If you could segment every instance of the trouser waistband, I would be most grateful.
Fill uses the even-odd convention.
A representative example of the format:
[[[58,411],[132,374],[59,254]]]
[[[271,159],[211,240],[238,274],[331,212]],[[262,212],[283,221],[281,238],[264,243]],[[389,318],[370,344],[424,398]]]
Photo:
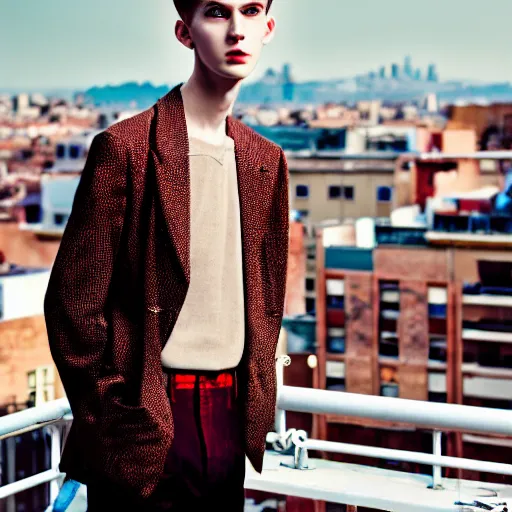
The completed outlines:
[[[197,370],[166,368],[162,369],[169,375],[168,388],[171,401],[175,400],[174,392],[177,390],[189,389],[189,390],[198,388],[203,389],[210,389],[230,387],[234,387],[234,396],[237,397],[238,393],[237,371],[236,368],[221,370]]]

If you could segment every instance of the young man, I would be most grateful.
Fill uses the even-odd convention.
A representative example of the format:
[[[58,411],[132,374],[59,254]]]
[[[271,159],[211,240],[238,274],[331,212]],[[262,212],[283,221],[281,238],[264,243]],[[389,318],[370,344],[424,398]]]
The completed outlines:
[[[177,85],[149,110],[109,128],[94,139],[53,268],[45,300],[45,314],[51,351],[71,405],[74,420],[62,454],[61,469],[70,478],[87,484],[89,510],[133,510],[164,511],[219,510],[242,511],[244,502],[245,455],[260,473],[267,434],[273,427],[276,397],[275,351],[283,313],[287,261],[289,212],[287,163],[282,149],[230,115],[242,81],[254,69],[263,46],[273,38],[275,20],[267,14],[272,0],[236,1],[174,0],[180,16],[175,30],[178,41],[195,52],[195,66],[189,81]]]

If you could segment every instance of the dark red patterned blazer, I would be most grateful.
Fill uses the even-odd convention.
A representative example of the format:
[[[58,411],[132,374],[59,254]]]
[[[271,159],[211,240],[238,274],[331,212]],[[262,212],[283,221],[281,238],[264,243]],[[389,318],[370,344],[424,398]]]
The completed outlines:
[[[152,493],[163,470],[164,460],[174,436],[172,411],[166,393],[166,375],[162,370],[160,355],[180,312],[190,282],[190,194],[188,140],[180,83],[148,110],[112,126],[94,138],[74,199],[72,209],[52,270],[43,305],[50,347],[72,409],[74,420],[63,451],[60,469],[73,478],[86,484],[93,475],[104,477],[130,488],[144,498]],[[286,158],[281,148],[234,118],[227,116],[227,134],[234,139],[240,201],[246,313],[245,349],[239,368],[239,387],[245,402],[245,452],[255,469],[261,473],[266,434],[273,428],[276,398],[275,353],[284,307],[289,225],[288,174]]]

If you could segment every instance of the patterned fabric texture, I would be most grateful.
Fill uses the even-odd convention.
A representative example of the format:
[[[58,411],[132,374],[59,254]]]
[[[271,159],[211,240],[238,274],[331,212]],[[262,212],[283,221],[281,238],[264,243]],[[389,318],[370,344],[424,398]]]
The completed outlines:
[[[73,205],[50,276],[43,306],[51,351],[75,418],[65,443],[60,469],[73,479],[85,483],[98,475],[145,497],[152,495],[163,472],[166,456],[174,438],[173,408],[166,395],[167,377],[161,366],[161,351],[177,319],[190,283],[190,185],[187,131],[180,83],[148,110],[110,127],[94,139],[74,198]],[[244,354],[237,368],[239,393],[243,402],[244,451],[257,472],[261,472],[267,432],[273,428],[276,399],[275,353],[284,307],[289,225],[288,168],[282,149],[229,115],[226,120],[226,133],[234,139],[241,220],[245,303],[246,307]]]
[[[119,510],[126,512],[184,512],[214,510],[229,512],[243,512],[245,499],[244,483],[245,479],[245,456],[243,448],[243,434],[241,426],[241,403],[237,398],[233,380],[233,369],[226,372],[217,372],[217,376],[209,374],[179,374],[169,381],[169,396],[173,403],[174,439],[166,458],[163,474],[155,490],[148,499],[141,498],[119,486],[112,485],[108,482],[88,483],[88,512]],[[179,379],[187,376],[186,380]]]

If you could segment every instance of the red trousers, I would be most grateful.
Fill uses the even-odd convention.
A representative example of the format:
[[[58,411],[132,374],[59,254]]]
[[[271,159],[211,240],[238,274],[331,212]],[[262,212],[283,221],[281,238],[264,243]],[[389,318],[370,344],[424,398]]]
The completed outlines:
[[[149,499],[141,501],[137,498],[128,496],[125,490],[118,489],[103,482],[88,485],[88,510],[92,512],[109,510],[156,512],[187,512],[213,510],[232,512],[244,512],[245,457],[243,439],[242,407],[238,396],[236,371],[232,370],[217,372],[193,371],[170,371],[168,393],[174,420],[175,435],[166,459],[164,471],[156,489]]]

